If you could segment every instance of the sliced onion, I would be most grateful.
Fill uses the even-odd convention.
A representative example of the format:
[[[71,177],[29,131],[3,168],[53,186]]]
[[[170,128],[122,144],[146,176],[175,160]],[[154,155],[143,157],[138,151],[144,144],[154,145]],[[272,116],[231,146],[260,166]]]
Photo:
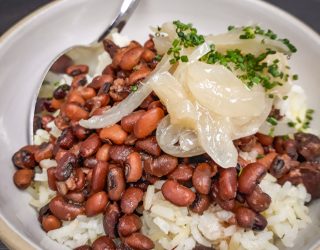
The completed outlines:
[[[277,51],[282,53],[290,55],[291,53],[289,49],[280,41],[270,39],[264,36],[256,34],[255,39],[239,39],[240,35],[244,33],[241,29],[235,29],[229,32],[217,35],[209,35],[205,37],[205,40],[214,44],[215,48],[218,52],[224,53],[228,50],[237,49],[241,50],[244,54],[250,53],[256,56],[260,55],[261,53],[266,52],[266,49],[269,48]]]
[[[86,128],[92,129],[96,129],[110,126],[118,122],[125,116],[129,114],[135,110],[152,91],[152,90],[148,84],[144,84],[136,92],[132,92],[129,96],[117,105],[108,110],[103,114],[98,116],[94,116],[87,120],[80,120],[79,124]]]
[[[205,153],[199,144],[197,136],[193,131],[184,129],[181,127],[170,124],[170,118],[168,114],[158,125],[156,133],[157,141],[160,147],[165,153],[178,157],[190,157],[198,155]]]
[[[165,105],[170,116],[171,123],[175,125],[179,125],[183,127],[194,129],[195,127],[195,109],[193,103],[189,99],[181,83],[176,80],[169,72],[162,72],[164,73],[158,74],[156,78],[154,77],[150,84],[153,90],[157,95],[163,104]]]
[[[265,94],[264,90],[261,86],[256,88],[248,89],[244,83],[225,67],[221,65],[212,65],[197,61],[189,65],[187,80],[188,86],[192,94],[201,105],[212,112],[213,112],[222,116],[236,117],[249,116],[258,116],[264,110],[265,104]]]
[[[197,129],[197,133],[199,141],[202,147],[218,165],[224,168],[235,167],[237,163],[238,153],[235,147],[231,138],[230,133],[229,123],[222,117],[213,118],[211,114],[206,110],[199,105],[198,106],[198,110]]]
[[[258,116],[254,117],[251,117],[247,122],[243,124],[239,124],[239,119],[233,119],[233,120],[231,124],[233,125],[232,130],[232,139],[234,140],[247,136],[252,135],[259,131],[259,129],[265,121],[270,113],[272,108],[272,101],[269,97],[266,100],[266,105],[264,110],[263,113]]]

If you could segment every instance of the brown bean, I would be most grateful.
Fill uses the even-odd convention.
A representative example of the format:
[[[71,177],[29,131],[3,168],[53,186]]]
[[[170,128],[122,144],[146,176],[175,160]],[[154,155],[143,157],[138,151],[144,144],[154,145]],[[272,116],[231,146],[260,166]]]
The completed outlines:
[[[129,188],[125,190],[121,198],[121,208],[122,212],[126,214],[130,214],[133,213],[138,206],[141,201],[142,201],[144,193],[141,189],[133,187],[129,187]]]
[[[297,141],[296,141],[292,139],[287,139],[282,136],[278,136],[276,137],[275,137],[273,145],[277,153],[282,154],[288,154],[291,158],[296,160],[298,157],[298,145]],[[304,148],[305,151],[306,149],[306,147],[302,147]]]
[[[261,231],[267,226],[267,222],[265,218],[261,215],[255,212],[248,208],[243,207],[239,207],[236,211],[235,216],[236,216],[236,220],[239,226],[245,228],[251,229],[257,231]]]
[[[72,128],[73,132],[73,133],[77,139],[78,138],[79,140],[83,140],[88,137],[91,132],[90,130],[83,127],[78,124],[76,125]]]
[[[158,144],[155,136],[151,136],[142,140],[138,140],[136,143],[135,147],[146,152],[154,156],[160,156],[161,154],[161,149]]]
[[[125,183],[124,174],[122,169],[118,167],[116,167],[109,170],[107,178],[107,188],[110,201],[111,200],[117,201],[121,199],[122,193],[124,192],[125,188]]]
[[[238,179],[238,189],[241,193],[248,194],[252,193],[256,186],[260,183],[261,179],[265,176],[266,172],[266,168],[262,165],[256,162],[254,163],[249,164],[242,170],[241,174]]]
[[[133,135],[135,134],[129,134],[124,143],[125,145],[134,146],[137,140],[139,140]]]
[[[85,106],[88,110],[91,110],[91,114],[92,114],[97,110],[102,107],[105,107],[110,101],[110,96],[107,94],[103,93],[99,93],[98,95],[86,101]]]
[[[61,134],[57,139],[57,144],[64,149],[70,149],[73,145],[75,141],[74,135],[73,134],[72,129],[73,128],[69,127],[65,129],[64,129]]]
[[[75,191],[79,191],[83,189],[85,185],[85,175],[83,171],[81,170],[83,169],[78,168],[74,171],[74,175],[72,177],[75,183],[75,187],[74,189]]]
[[[154,159],[153,158],[149,158],[144,161],[144,169],[146,173],[159,177],[165,176],[166,175],[170,173],[177,167],[178,163],[178,159],[175,157],[165,154],[162,155]]]
[[[77,247],[72,250],[92,250],[92,247],[88,245],[83,245],[78,247]]]
[[[110,75],[112,77],[116,76],[115,75],[115,70],[110,63],[109,65],[108,65],[103,69],[102,74],[105,75]]]
[[[50,69],[50,71],[55,72],[53,73],[61,74],[65,73],[67,68],[72,65],[73,62],[71,58],[68,56],[64,54],[63,54],[54,62]]]
[[[135,125],[142,115],[146,113],[146,111],[142,110],[138,110],[126,116],[124,116],[121,120],[121,126],[126,132],[130,133],[132,132]]]
[[[62,222],[56,217],[52,215],[47,215],[42,218],[42,227],[44,230],[46,232],[60,228],[62,226]]]
[[[160,108],[154,108],[156,109],[151,109],[141,116],[134,126],[134,133],[136,137],[140,139],[141,138],[147,137],[149,135],[156,129],[158,124],[164,116],[164,111]]]
[[[55,175],[56,179],[60,181],[63,181],[69,178],[71,174],[77,163],[77,159],[75,155],[71,153],[67,152],[62,156],[62,158],[57,161],[57,165]]]
[[[34,170],[30,169],[20,169],[15,172],[13,178],[14,184],[20,189],[25,189],[31,185],[34,175]]]
[[[76,76],[80,74],[87,74],[89,70],[89,67],[86,65],[71,65],[73,66],[69,66],[66,70],[66,74],[70,75],[71,76]]]
[[[63,197],[58,195],[50,201],[49,206],[50,210],[58,219],[68,221],[73,220],[79,215],[84,214],[85,210],[85,209],[82,205],[74,204],[71,203],[66,201]]]
[[[139,62],[142,55],[144,51],[144,49],[140,47],[135,47],[125,52],[123,55],[119,65],[122,70],[126,70],[131,71]]]
[[[92,81],[88,86],[89,87],[93,88],[97,90],[98,90],[105,84],[111,84],[113,82],[113,78],[112,75],[108,74],[104,74],[99,76],[94,77]]]
[[[115,145],[112,145],[109,151],[110,158],[117,163],[124,163],[127,159],[128,156],[133,152],[134,152],[132,147],[124,145],[119,146]]]
[[[219,197],[223,200],[230,200],[235,198],[236,197],[237,189],[237,172],[236,168],[228,168],[226,169],[222,169],[218,172],[220,172],[220,174],[218,182],[218,193]]]
[[[52,168],[48,168],[47,171],[48,181],[48,185],[50,189],[55,191],[57,190],[56,183],[56,179],[55,175],[56,171],[56,167],[50,167]]]
[[[38,214],[38,220],[41,224],[42,221],[42,218],[47,215],[51,214],[50,210],[49,209],[49,204],[45,204],[47,205],[42,206],[39,211]]]
[[[132,85],[138,82],[139,81],[143,80],[145,78],[151,73],[151,69],[146,65],[142,65],[135,71],[134,71],[130,74],[128,84],[131,85]]]
[[[150,104],[154,101],[155,101],[153,96],[151,94],[147,96],[143,101],[139,107],[143,109],[147,109]]]
[[[243,137],[234,141],[235,145],[240,149],[245,152],[251,152],[253,148],[253,147],[256,143],[257,139],[254,135],[250,135],[250,136]]]
[[[79,106],[83,106],[85,104],[85,100],[81,95],[79,92],[80,91],[72,90],[74,91],[70,91],[67,97],[67,101],[65,102],[70,103],[78,104]]]
[[[192,179],[192,183],[195,188],[197,191],[198,192],[202,194],[209,194],[210,189],[212,181],[211,178],[213,176],[213,172],[212,168],[209,164],[205,163],[202,163],[198,164],[193,173]]]
[[[71,120],[80,121],[78,120],[84,119],[88,119],[89,115],[89,113],[81,107],[76,104],[72,103],[67,103],[64,109],[64,110],[67,117]]]
[[[112,238],[116,238],[116,226],[120,217],[120,210],[118,205],[115,201],[114,203],[109,203],[106,209],[103,220],[103,225],[105,233],[108,237]]]
[[[97,152],[101,144],[101,142],[98,135],[95,133],[93,134],[91,134],[86,140],[81,143],[80,148],[80,155],[83,157],[87,157],[91,156]]]
[[[175,205],[180,206],[187,206],[191,205],[194,201],[196,197],[195,193],[194,193],[188,188],[184,186],[173,180],[166,180],[161,189],[163,196],[169,201]]]
[[[134,233],[124,239],[124,243],[136,250],[149,250],[154,248],[154,243],[149,238],[144,235],[140,233]]]
[[[185,164],[179,164],[177,168],[167,176],[170,179],[177,180],[175,181],[181,182],[185,182],[191,180],[193,174],[194,168],[189,165]]]
[[[93,242],[92,247],[93,250],[116,250],[116,246],[112,239],[106,236],[102,236],[98,238]]]
[[[114,143],[119,145],[123,144],[125,140],[127,137],[127,133],[122,129],[120,125],[117,124],[113,125],[114,126],[104,128],[100,131],[99,135],[100,139],[105,141],[110,140]]]
[[[103,212],[105,209],[108,203],[108,197],[106,192],[102,191],[99,192],[94,194],[90,196],[86,202],[85,207],[85,212],[86,216],[91,217]]]
[[[202,214],[203,214],[203,212],[209,208],[210,204],[210,200],[208,195],[207,195],[196,193],[196,197],[194,201],[189,207],[190,210],[195,213]]]
[[[75,203],[83,203],[85,201],[85,197],[83,193],[84,192],[80,192],[75,191],[71,192],[68,192],[65,196],[64,194],[64,198],[66,198],[66,199]]]
[[[62,106],[64,101],[62,100],[58,100],[54,98],[52,98],[50,102],[50,107],[48,108],[55,110],[60,109]]]
[[[145,48],[153,50],[155,45],[154,44],[153,39],[151,38],[147,40],[144,44],[144,48]]]
[[[13,155],[12,160],[13,164],[18,168],[34,168],[36,164],[34,156],[34,152],[32,152],[29,150],[24,149],[22,148]]]
[[[293,166],[297,166],[299,163],[295,161],[292,160],[288,155],[284,154],[285,155],[277,155],[274,159],[271,165],[269,170],[272,175],[278,179],[280,178],[290,171],[290,170]]]
[[[271,152],[269,153],[262,158],[258,159],[257,162],[258,163],[264,166],[267,170],[270,169],[272,163],[275,158],[278,154],[274,152]]]
[[[314,162],[320,162],[320,138],[317,136],[313,134],[299,132],[294,134],[294,136],[298,153],[307,161]],[[288,151],[288,155],[292,156],[290,155]]]
[[[69,125],[67,120],[65,116],[64,118],[61,114],[59,115],[55,118],[54,123],[60,130],[62,130],[68,127]]]
[[[257,137],[259,142],[264,146],[271,146],[273,142],[273,139],[275,139],[271,136],[259,133],[258,132],[255,136]]]
[[[120,49],[112,40],[108,39],[104,39],[103,41],[103,45],[106,52],[108,52],[112,59],[115,56],[116,52]]]
[[[121,237],[126,237],[130,235],[135,232],[139,231],[141,229],[142,225],[142,223],[140,219],[137,215],[133,214],[126,214],[119,219],[118,228],[118,232]]]
[[[156,101],[151,102],[148,106],[148,110],[152,109],[157,107],[165,110],[165,106],[162,105],[164,104],[160,103],[162,102],[158,100]]]
[[[111,145],[107,144],[103,144],[98,150],[96,154],[96,156],[97,160],[102,161],[108,161],[110,157],[109,154],[109,150],[110,152]]]
[[[218,194],[218,186],[217,182],[213,182],[211,186],[211,190],[210,194],[212,198],[219,206],[225,210],[229,211],[233,211],[233,210],[235,207],[235,201],[234,199],[230,200],[225,200],[225,201],[220,198]]]
[[[53,155],[53,144],[49,143],[42,143],[37,149],[34,154],[34,157],[37,162],[41,162],[39,161],[46,159],[50,159]]]
[[[85,74],[81,74],[76,76],[75,76],[72,81],[71,86],[72,89],[75,89],[81,86],[83,86],[87,83],[87,79]]]
[[[81,87],[83,88],[79,89],[79,92],[83,99],[84,97],[84,100],[87,100],[93,98],[95,95],[96,97],[96,90],[95,92],[94,88],[88,87]]]
[[[108,167],[108,162],[98,161],[97,165],[93,168],[92,178],[91,185],[91,192],[94,193],[101,191],[104,189],[109,168]]]
[[[257,212],[261,212],[267,209],[269,206],[271,202],[271,197],[267,194],[263,192],[259,186],[256,186],[256,187],[251,194],[247,195],[246,196],[245,198],[250,208]]]
[[[143,168],[142,167],[142,162],[140,154],[136,152],[133,152],[128,156],[127,161],[125,165],[125,175],[127,182],[134,182],[138,181],[141,177]]]
[[[155,57],[156,55],[153,51],[149,49],[145,49],[141,57],[142,57],[143,60],[147,62],[151,62]]]

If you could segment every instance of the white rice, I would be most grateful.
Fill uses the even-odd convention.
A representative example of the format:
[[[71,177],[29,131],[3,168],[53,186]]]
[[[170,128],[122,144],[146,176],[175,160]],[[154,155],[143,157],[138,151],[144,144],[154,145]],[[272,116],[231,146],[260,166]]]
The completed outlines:
[[[155,249],[192,249],[196,243],[217,249],[228,250],[248,249],[249,250],[269,250],[278,249],[274,242],[277,240],[281,241],[284,246],[292,247],[299,231],[311,222],[307,208],[304,203],[310,201],[310,196],[303,185],[293,186],[291,183],[287,182],[282,186],[276,183],[276,179],[268,174],[261,183],[262,190],[271,196],[272,202],[270,206],[263,214],[268,219],[268,227],[263,231],[259,232],[247,231],[237,226],[229,223],[234,216],[232,212],[224,211],[217,205],[211,205],[208,210],[201,215],[195,214],[182,207],[178,207],[165,200],[159,188],[162,183],[157,183],[153,186],[149,186],[144,199],[144,210],[142,219],[143,223],[142,232],[150,237],[156,244]]]
[[[86,244],[92,244],[95,239],[103,235],[104,235],[104,231],[102,222],[103,214],[98,215],[93,217],[87,217],[84,215],[80,215],[74,220],[69,222],[67,221],[63,221],[63,225],[61,228],[54,230],[48,232],[47,235],[52,239],[57,241],[57,242],[73,249],[79,246]]]

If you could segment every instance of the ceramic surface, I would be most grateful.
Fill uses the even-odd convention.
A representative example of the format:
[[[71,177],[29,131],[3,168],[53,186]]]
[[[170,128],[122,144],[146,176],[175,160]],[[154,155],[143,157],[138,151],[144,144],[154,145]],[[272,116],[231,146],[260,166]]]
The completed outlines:
[[[61,0],[53,3],[27,18],[4,35],[0,41],[0,166],[1,170],[0,183],[0,237],[14,249],[27,249],[26,243],[33,248],[46,249],[63,249],[61,246],[47,238],[40,228],[35,211],[28,204],[28,194],[18,191],[12,183],[12,175],[14,171],[11,161],[11,155],[19,148],[28,143],[28,127],[31,104],[43,73],[52,59],[68,47],[77,44],[87,44],[94,40],[98,35],[111,21],[120,6],[120,0]],[[299,74],[299,84],[304,85],[308,98],[309,106],[320,112],[319,92],[320,74],[319,69],[320,47],[320,40],[319,36],[302,23],[291,16],[276,8],[257,0],[174,0],[142,0],[123,32],[132,39],[143,41],[147,39],[149,31],[149,26],[155,26],[169,20],[179,19],[185,22],[192,22],[202,34],[225,32],[228,25],[243,25],[257,23],[264,27],[271,28],[274,32],[290,39],[298,47],[298,53],[294,55],[291,61],[293,70]],[[294,249],[310,249],[314,247],[319,237],[320,202],[311,205],[310,209],[313,217],[313,224],[302,232]],[[316,119],[313,127],[319,127],[320,119]]]

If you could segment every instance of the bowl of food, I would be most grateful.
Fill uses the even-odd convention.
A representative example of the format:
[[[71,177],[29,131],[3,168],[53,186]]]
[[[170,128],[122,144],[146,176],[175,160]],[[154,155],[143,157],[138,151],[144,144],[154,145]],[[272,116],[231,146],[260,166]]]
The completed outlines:
[[[196,3],[192,1],[142,1],[121,33],[114,32],[93,48],[90,54],[81,50],[63,55],[53,66],[49,65],[55,57],[74,44],[87,44],[94,40],[116,15],[121,3],[117,1],[65,1],[52,2],[22,21],[3,36],[0,42],[1,135],[0,140],[2,173],[0,184],[0,224],[1,238],[11,249],[256,249],[316,249],[319,245],[320,221],[320,148],[317,92],[320,76],[317,70],[320,47],[320,37],[295,18],[272,6],[260,1],[240,1],[204,0]],[[49,66],[50,70],[38,94],[38,89]]]

